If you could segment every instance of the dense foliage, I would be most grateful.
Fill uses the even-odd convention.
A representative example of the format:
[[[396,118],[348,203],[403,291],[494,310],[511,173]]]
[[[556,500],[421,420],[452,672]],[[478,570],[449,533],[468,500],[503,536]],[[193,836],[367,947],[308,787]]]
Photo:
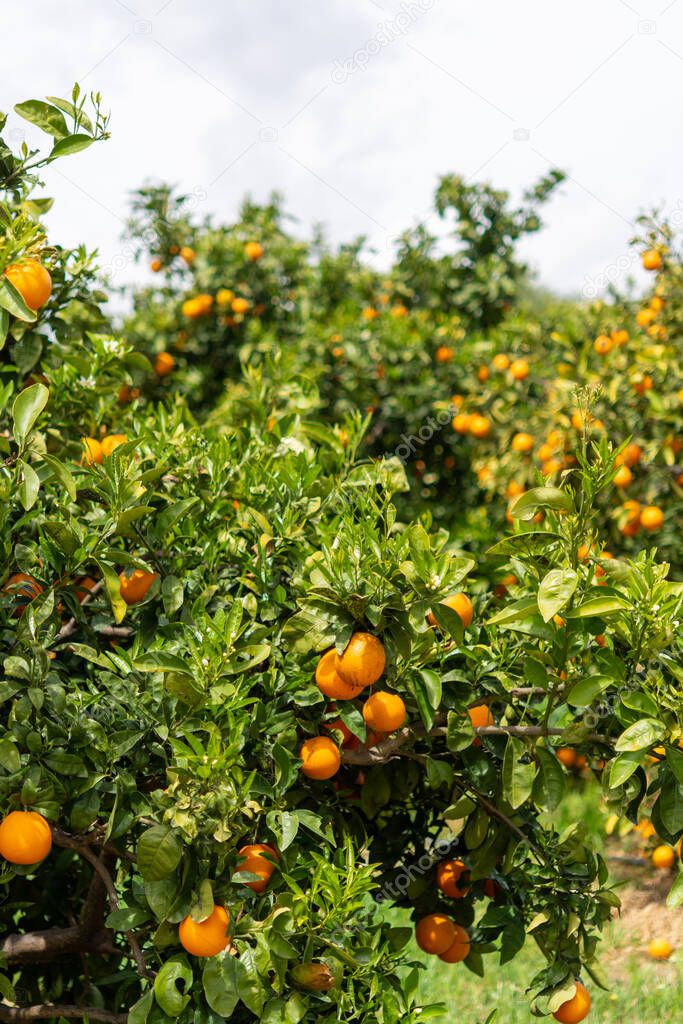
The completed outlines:
[[[558,835],[553,815],[579,769],[596,778],[613,813],[638,821],[645,810],[670,853],[683,834],[681,575],[681,267],[665,224],[644,223],[644,243],[661,264],[645,316],[624,300],[590,306],[541,298],[515,255],[515,240],[540,226],[538,208],[562,177],[553,172],[511,210],[507,194],[445,177],[435,197],[439,215],[454,218],[452,249],[446,255],[424,228],[403,237],[392,270],[382,276],[364,261],[362,241],[334,252],[321,237],[305,244],[288,234],[278,198],[262,208],[247,201],[235,226],[198,225],[168,187],[146,188],[135,199],[130,232],[162,283],[140,291],[123,329],[107,322],[89,255],[49,246],[41,221],[49,202],[36,194],[40,168],[107,135],[107,120],[75,91],[72,100],[31,101],[15,109],[55,140],[49,155],[13,153],[1,142],[0,410],[3,676],[0,685],[1,1021],[83,1016],[107,1022],[416,1022],[440,1013],[418,1004],[414,922],[420,947],[478,975],[510,959],[533,937],[548,964],[528,985],[533,1013],[551,1014],[575,995],[577,978],[608,983],[596,957],[599,930],[619,904],[603,859],[585,844],[581,821]],[[672,883],[671,904],[683,901],[683,874]]]

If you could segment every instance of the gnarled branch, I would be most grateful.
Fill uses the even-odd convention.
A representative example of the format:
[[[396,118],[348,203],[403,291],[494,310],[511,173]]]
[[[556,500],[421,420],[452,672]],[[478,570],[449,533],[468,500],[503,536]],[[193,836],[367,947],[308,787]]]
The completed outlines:
[[[0,1004],[0,1022],[13,1022],[13,1024],[20,1024],[26,1022],[56,1018],[75,1019],[81,1019],[86,1017],[102,1024],[126,1024],[128,1014],[119,1014],[93,1007],[81,1007],[73,1005],[64,1005],[42,1004],[24,1007],[10,1007]]]

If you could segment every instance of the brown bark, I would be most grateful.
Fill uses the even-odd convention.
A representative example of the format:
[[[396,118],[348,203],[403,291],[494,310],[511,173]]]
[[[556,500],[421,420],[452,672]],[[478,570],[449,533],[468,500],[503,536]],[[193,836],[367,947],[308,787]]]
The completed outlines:
[[[102,1024],[126,1024],[128,1015],[115,1013],[97,1008],[66,1005],[41,1004],[27,1007],[10,1007],[0,1004],[0,1022],[13,1022],[17,1024],[24,1022],[62,1018],[69,1019],[81,1019],[85,1017]]]

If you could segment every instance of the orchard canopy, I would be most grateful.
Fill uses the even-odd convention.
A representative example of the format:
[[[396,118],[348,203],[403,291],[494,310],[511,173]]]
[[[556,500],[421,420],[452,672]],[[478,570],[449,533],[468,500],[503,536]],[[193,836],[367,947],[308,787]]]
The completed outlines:
[[[129,297],[128,315],[115,322],[103,307],[109,294],[92,255],[46,236],[44,183],[53,162],[107,139],[108,120],[97,97],[75,88],[71,98],[23,101],[14,110],[45,133],[42,151],[14,150],[0,137],[0,536],[2,547],[0,594],[0,1021],[81,1019],[116,1024],[415,1022],[440,1017],[442,1006],[420,1004],[417,978],[439,958],[477,983],[535,942],[546,964],[528,980],[529,1007],[536,1017],[578,1022],[589,1012],[590,996],[611,981],[599,948],[600,931],[620,905],[604,859],[587,844],[581,819],[558,832],[555,813],[580,777],[593,779],[613,815],[634,825],[649,824],[648,850],[670,877],[670,907],[683,902],[680,845],[683,828],[683,539],[683,267],[671,227],[652,214],[633,243],[649,273],[647,293],[591,302],[556,299],[536,288],[516,253],[517,241],[541,227],[541,209],[564,175],[552,171],[514,204],[507,193],[451,175],[441,179],[434,200],[446,239],[420,226],[402,235],[389,271],[375,271],[361,239],[340,248],[291,232],[278,195],[264,206],[246,200],[234,225],[195,219],[188,199],[166,186],[142,187],[132,203],[127,242],[157,276]]]

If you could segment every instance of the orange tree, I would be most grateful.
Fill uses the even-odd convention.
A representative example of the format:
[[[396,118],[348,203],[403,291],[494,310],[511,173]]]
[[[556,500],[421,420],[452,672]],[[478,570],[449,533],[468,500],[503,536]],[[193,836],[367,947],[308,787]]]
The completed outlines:
[[[646,796],[658,835],[673,847],[683,832],[680,585],[667,581],[667,566],[643,551],[634,561],[600,558],[595,512],[615,470],[608,442],[579,445],[571,479],[559,487],[529,488],[511,511],[515,529],[486,555],[502,581],[493,589],[461,545],[442,530],[402,517],[394,499],[408,486],[400,458],[358,459],[367,423],[359,414],[336,426],[321,422],[316,387],[277,358],[246,367],[243,384],[200,425],[177,390],[162,401],[120,401],[120,389],[153,372],[149,361],[107,330],[90,285],[88,259],[49,247],[30,196],[31,180],[14,166],[3,205],[1,303],[7,328],[3,362],[0,628],[4,653],[0,697],[0,915],[0,1021],[83,1018],[111,1023],[418,1021],[440,1012],[417,1002],[416,948],[478,974],[512,958],[531,935],[548,962],[529,985],[534,1014],[579,1021],[590,1004],[582,978],[604,984],[596,953],[599,930],[618,903],[602,859],[586,846],[580,822],[558,835],[552,818],[567,786],[569,746],[601,782],[613,813],[635,820]],[[19,106],[52,135],[65,102]],[[683,899],[680,872],[672,883],[671,904]],[[657,765],[647,777],[643,766],[654,749]],[[99,113],[89,139],[105,134]],[[29,367],[20,361],[29,346],[36,355]]]

